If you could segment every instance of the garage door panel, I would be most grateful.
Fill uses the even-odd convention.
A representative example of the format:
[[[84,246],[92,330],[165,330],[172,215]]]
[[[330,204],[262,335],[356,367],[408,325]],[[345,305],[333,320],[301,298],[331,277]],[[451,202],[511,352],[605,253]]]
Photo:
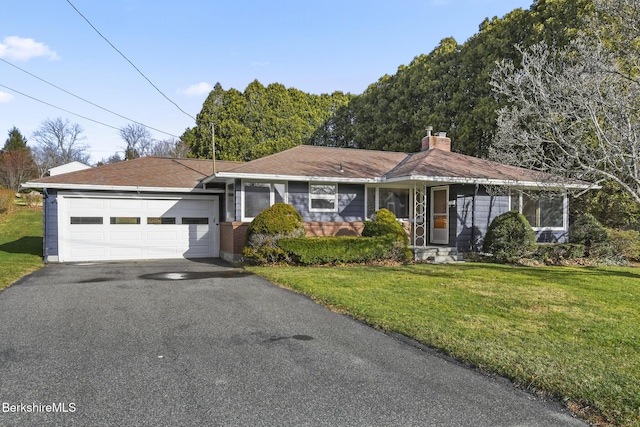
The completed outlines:
[[[218,256],[219,246],[219,232],[214,220],[217,214],[218,201],[216,196],[206,199],[150,199],[102,198],[95,196],[85,197],[66,197],[62,217],[65,224],[61,246],[62,261],[80,261],[103,260],[168,258]],[[111,224],[110,217],[129,218],[140,218],[139,224]],[[99,217],[104,219],[102,224],[89,223],[78,224],[78,218]],[[191,218],[192,221],[202,220],[206,223],[182,224],[182,218]],[[163,224],[159,218],[174,218]],[[71,225],[71,217],[75,218]]]
[[[105,256],[105,248],[97,247],[94,246],[85,248],[81,247],[75,247],[71,248],[70,252],[70,256],[74,259],[83,260],[90,260],[103,259]]]
[[[141,207],[142,201],[137,200],[123,199],[112,199],[108,201],[109,209],[114,210],[122,210],[129,211],[133,210],[140,211]]]
[[[148,248],[147,256],[154,258],[176,258],[182,256],[182,251],[178,250],[175,246],[157,246]]]
[[[85,198],[81,198],[79,199],[71,199],[74,209],[92,209],[101,210],[105,208],[105,200],[101,199]]]
[[[114,241],[131,241],[133,245],[137,244],[142,238],[142,232],[126,232],[110,231],[109,234],[109,240]]]
[[[147,231],[147,239],[151,241],[160,241],[164,240],[169,241],[176,241],[178,234],[178,230],[174,231]]]
[[[142,247],[135,247],[127,246],[119,247],[109,247],[109,255],[114,258],[119,259],[135,259],[133,258],[141,259],[143,254]]]
[[[77,242],[92,242],[101,241],[105,240],[105,233],[97,231],[85,231],[79,230],[81,231],[74,231],[70,233],[70,240]]]

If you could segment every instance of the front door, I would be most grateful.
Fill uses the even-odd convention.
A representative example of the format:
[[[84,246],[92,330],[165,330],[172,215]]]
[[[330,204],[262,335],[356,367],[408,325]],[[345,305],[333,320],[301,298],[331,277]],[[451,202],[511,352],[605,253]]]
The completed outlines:
[[[449,219],[448,210],[449,186],[444,187],[435,187],[431,189],[431,213],[430,242],[436,244],[449,244]]]

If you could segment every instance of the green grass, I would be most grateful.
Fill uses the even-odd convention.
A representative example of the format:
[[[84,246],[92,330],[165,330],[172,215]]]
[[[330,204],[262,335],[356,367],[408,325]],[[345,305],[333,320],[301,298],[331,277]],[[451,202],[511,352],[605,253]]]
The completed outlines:
[[[42,267],[42,209],[16,207],[15,212],[9,215],[5,214],[0,214],[0,290],[5,288],[23,276]]]
[[[467,263],[458,265],[415,265],[391,267],[372,267],[312,268],[290,267],[275,268],[251,267],[252,271],[276,283],[306,294],[338,311],[343,311],[376,327],[406,335],[487,371],[507,377],[526,388],[556,396],[570,408],[592,419],[606,420],[620,426],[640,426],[640,269],[627,268],[549,267],[517,267],[500,265]]]

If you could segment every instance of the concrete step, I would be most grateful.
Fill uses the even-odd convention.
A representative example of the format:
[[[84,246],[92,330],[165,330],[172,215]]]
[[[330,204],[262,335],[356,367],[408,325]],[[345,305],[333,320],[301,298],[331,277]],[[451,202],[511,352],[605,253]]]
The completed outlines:
[[[411,248],[414,253],[414,259],[417,261],[426,261],[432,263],[449,263],[462,261],[462,255],[458,253],[456,248],[452,247],[439,247],[431,246],[429,247],[415,247]]]

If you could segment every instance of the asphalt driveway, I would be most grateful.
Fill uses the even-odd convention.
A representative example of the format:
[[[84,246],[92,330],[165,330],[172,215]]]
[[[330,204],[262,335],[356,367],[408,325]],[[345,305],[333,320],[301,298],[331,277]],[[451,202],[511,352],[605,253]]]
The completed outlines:
[[[220,263],[176,261],[49,265],[0,293],[0,425],[9,425],[290,426],[585,426],[551,402],[544,402],[514,388],[509,382],[484,376],[377,331],[347,317],[326,310],[305,297],[277,287],[260,278]]]

